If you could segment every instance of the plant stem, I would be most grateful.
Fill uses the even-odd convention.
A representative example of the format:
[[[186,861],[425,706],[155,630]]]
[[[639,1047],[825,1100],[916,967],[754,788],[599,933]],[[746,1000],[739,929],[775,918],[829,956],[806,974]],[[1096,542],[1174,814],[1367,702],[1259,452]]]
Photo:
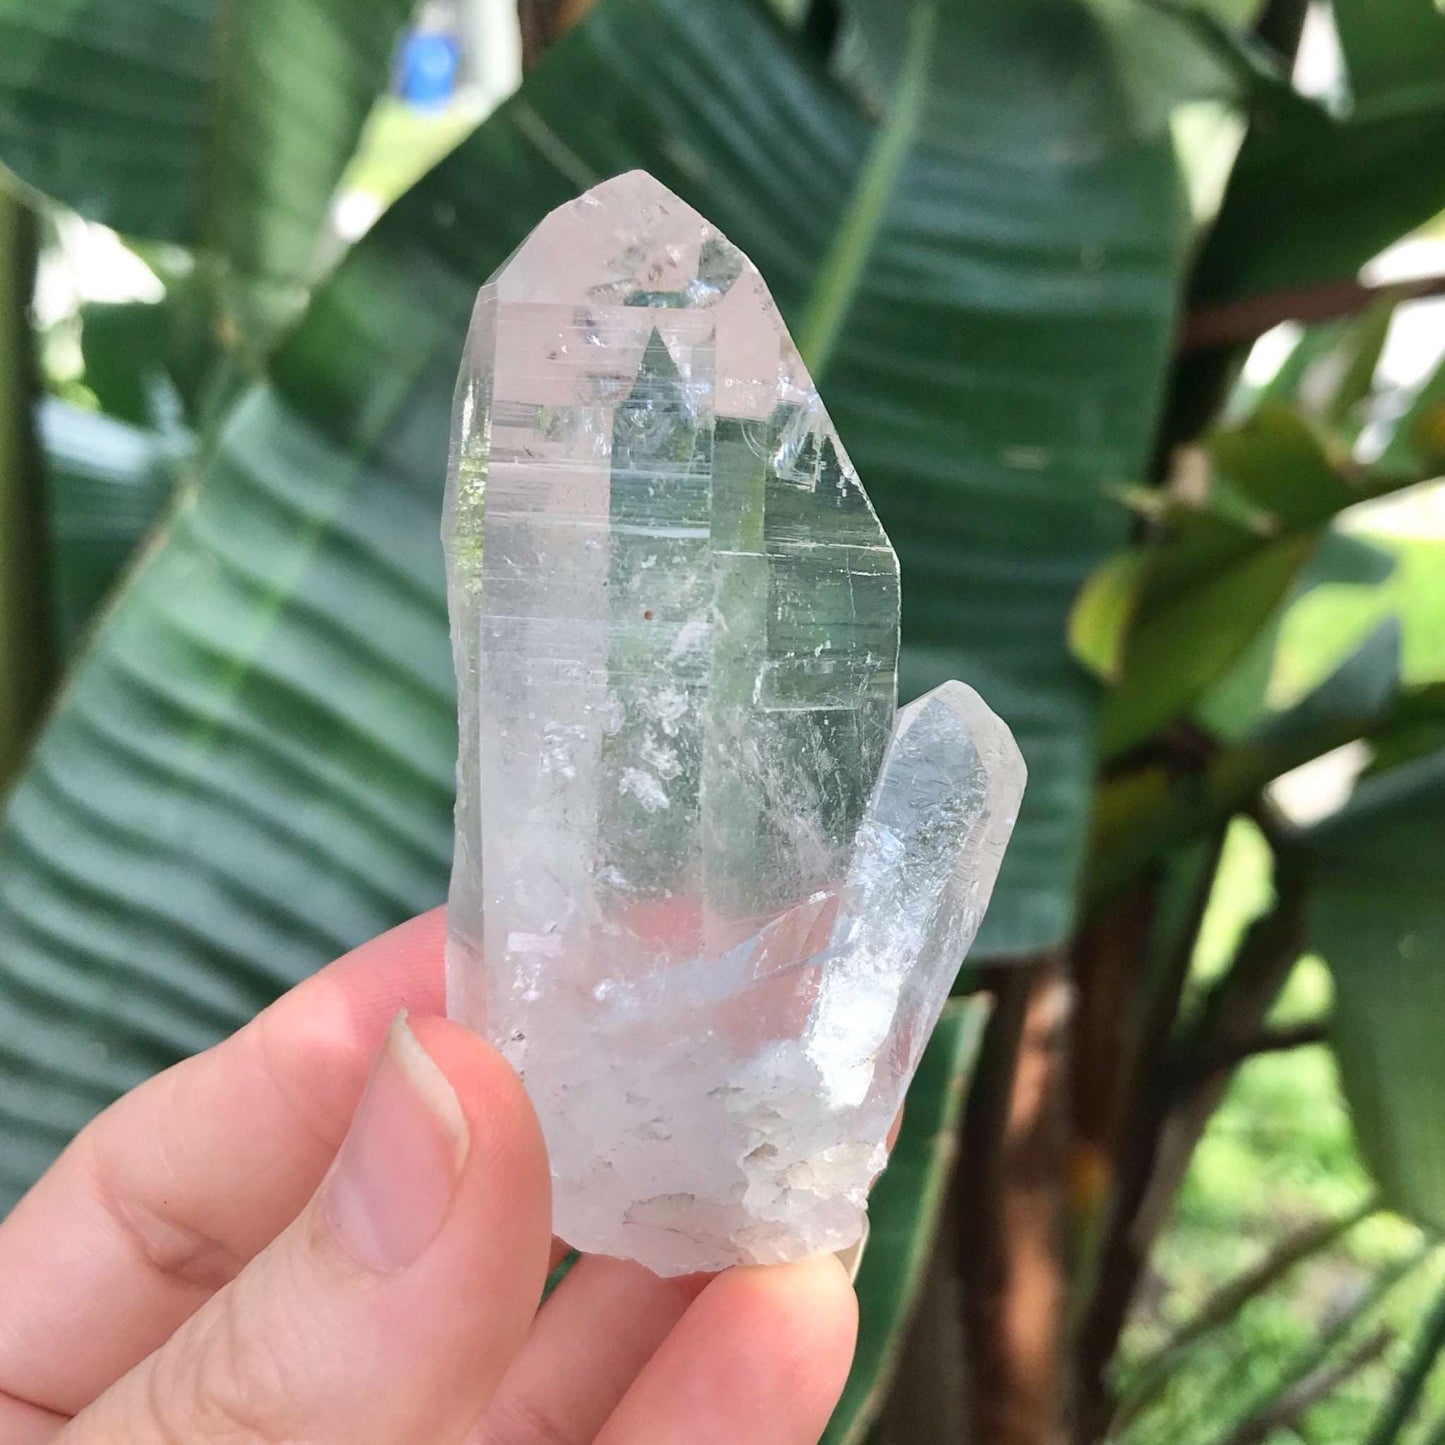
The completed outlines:
[[[31,425],[36,383],[29,322],[37,242],[33,213],[0,185],[0,792],[19,764],[49,688],[53,670],[45,618],[44,521]]]
[[[517,7],[522,44],[523,70],[528,73],[542,58],[550,47],[573,25],[585,15],[593,0],[518,0]]]
[[[1184,1090],[1196,1088],[1217,1073],[1230,1071],[1239,1065],[1263,1054],[1289,1051],[1322,1043],[1328,1040],[1331,1024],[1329,1017],[1321,1017],[1286,1026],[1262,1029],[1251,1038],[1236,1040],[1207,1057],[1180,1061],[1178,1087]]]
[[[1053,1445],[1060,1437],[1062,1413],[1062,1214],[1066,1152],[1064,1044],[1068,989],[1062,955],[1051,953],[1000,972],[995,990],[997,1002],[967,1105],[958,1183],[959,1252],[964,1268],[963,1321],[969,1352],[971,1427],[967,1438],[997,1445]]]
[[[1246,1409],[1236,1424],[1221,1437],[1219,1445],[1240,1445],[1241,1440],[1259,1438],[1251,1433],[1259,1419],[1276,1420],[1280,1402],[1305,1380],[1318,1375],[1335,1349],[1396,1285],[1422,1265],[1434,1251],[1433,1241],[1426,1241],[1420,1247],[1393,1261],[1381,1270],[1359,1299],[1337,1319],[1324,1328],[1317,1339],[1294,1359],[1274,1383]]]
[[[1377,1200],[1370,1197],[1344,1218],[1316,1221],[1286,1236],[1257,1263],[1215,1292],[1186,1324],[1140,1367],[1138,1380],[1122,1401],[1113,1426],[1117,1432],[1137,1418],[1168,1381],[1181,1356],[1203,1338],[1229,1324],[1249,1302],[1270,1288],[1299,1263],[1327,1248],[1380,1207]]]
[[[1445,1289],[1441,1290],[1416,1340],[1410,1357],[1367,1440],[1367,1445],[1393,1445],[1415,1409],[1432,1369],[1445,1347]]]
[[[1138,1114],[1128,1127],[1129,1149],[1120,1161],[1115,1199],[1100,1259],[1099,1281],[1080,1324],[1075,1350],[1078,1402],[1075,1437],[1085,1444],[1105,1437],[1113,1411],[1107,1386],[1107,1372],[1152,1247],[1171,1209],[1198,1141],[1225,1093],[1231,1072],[1224,1071],[1182,1100],[1172,1097],[1159,1073],[1141,1092]],[[1302,950],[1304,936],[1303,891],[1300,879],[1277,859],[1278,893],[1274,906],[1250,926],[1229,970],[1210,995],[1193,1030],[1195,1049],[1219,1049],[1233,1040],[1255,1036]]]
[[[1335,1364],[1323,1366],[1300,1380],[1282,1395],[1266,1410],[1248,1420],[1226,1441],[1224,1445],[1261,1445],[1277,1431],[1290,1429],[1311,1408],[1332,1394],[1344,1383],[1383,1355],[1395,1338],[1387,1326],[1380,1326]]]
[[[1352,281],[1274,292],[1241,300],[1196,307],[1183,317],[1176,349],[1182,354],[1245,345],[1287,320],[1308,324],[1360,314],[1385,297],[1403,301],[1445,294],[1445,275],[1433,275],[1409,281],[1371,286]]]

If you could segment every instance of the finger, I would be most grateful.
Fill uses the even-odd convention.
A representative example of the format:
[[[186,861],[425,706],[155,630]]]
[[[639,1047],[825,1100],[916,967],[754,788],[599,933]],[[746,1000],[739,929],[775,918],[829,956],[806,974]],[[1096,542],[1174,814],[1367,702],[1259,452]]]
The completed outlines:
[[[701,1275],[662,1280],[638,1264],[599,1256],[584,1256],[570,1271],[541,1310],[524,1344],[468,1445],[589,1445],[635,1378],[709,1280]]]
[[[65,1422],[64,1417],[8,1396],[0,1395],[0,1439],[7,1445],[43,1445],[53,1439]]]
[[[858,1306],[841,1264],[830,1254],[793,1265],[739,1268],[718,1276],[699,1296],[638,1377],[596,1439],[596,1445],[729,1445],[744,1439],[751,1445],[814,1445],[824,1429],[845,1383],[856,1336]]]
[[[66,1445],[157,1445],[172,1441],[305,1440],[321,1445],[418,1445],[461,1439],[492,1393],[530,1325],[545,1275],[550,1241],[547,1164],[539,1128],[519,1081],[497,1054],[460,1027],[442,1020],[421,1021],[414,1032],[401,1020],[393,1027],[332,1172],[297,1220],[158,1350],[73,1421],[60,1436]]]
[[[443,1010],[443,912],[439,909],[374,939],[303,983],[229,1040],[155,1077],[91,1123],[0,1227],[0,1389],[46,1409],[71,1415],[155,1348],[298,1214],[335,1155],[389,1021],[404,1006],[421,1015]]]

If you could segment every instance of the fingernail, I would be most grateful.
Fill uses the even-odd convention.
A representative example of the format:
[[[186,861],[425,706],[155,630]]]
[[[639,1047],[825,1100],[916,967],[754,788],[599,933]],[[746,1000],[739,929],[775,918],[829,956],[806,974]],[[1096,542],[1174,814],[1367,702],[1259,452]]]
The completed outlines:
[[[468,1146],[467,1126],[457,1096],[440,1068],[420,1045],[402,1013],[393,1023],[324,1190],[323,1212],[335,1237],[347,1254],[364,1266],[379,1271],[396,1271],[414,1262],[436,1236],[447,1214]]]
[[[843,1265],[848,1275],[850,1283],[856,1282],[870,1234],[869,1216],[865,1213],[862,1220],[862,1229],[859,1239],[853,1244],[840,1251],[836,1251],[836,1256]]]

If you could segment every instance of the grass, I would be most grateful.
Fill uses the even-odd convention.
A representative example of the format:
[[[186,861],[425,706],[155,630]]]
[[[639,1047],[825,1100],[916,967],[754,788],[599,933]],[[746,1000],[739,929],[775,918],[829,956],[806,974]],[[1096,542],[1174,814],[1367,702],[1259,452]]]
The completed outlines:
[[[1314,1220],[1346,1215],[1372,1188],[1357,1154],[1331,1054],[1321,1045],[1255,1059],[1240,1069],[1199,1148],[1125,1340],[1121,1384],[1217,1290],[1260,1259],[1285,1235]],[[1249,1303],[1229,1327],[1198,1342],[1127,1435],[1131,1445],[1223,1445],[1234,1428],[1335,1321],[1346,1315],[1390,1263],[1421,1247],[1424,1238],[1412,1224],[1382,1213],[1354,1229]],[[1411,683],[1445,678],[1445,542],[1429,538],[1372,536],[1398,556],[1393,576],[1378,588],[1321,587],[1294,605],[1284,623],[1270,690],[1272,701],[1284,706],[1325,677],[1377,621],[1393,612],[1404,620],[1402,671]],[[1268,1441],[1339,1445],[1366,1440],[1436,1294],[1445,1284],[1445,1251],[1435,1251],[1356,1322],[1331,1355],[1334,1360],[1383,1327],[1391,1338],[1385,1353],[1303,1414],[1293,1427],[1270,1434]],[[1270,899],[1269,852],[1252,823],[1234,823],[1194,962],[1194,983],[1202,987],[1224,967],[1245,925]],[[1275,1010],[1276,1023],[1315,1017],[1330,1006],[1330,976],[1318,958],[1302,958]],[[1434,1370],[1416,1418],[1400,1437],[1405,1445],[1422,1445],[1445,1417],[1445,1368]]]
[[[1315,1220],[1346,1215],[1371,1190],[1370,1182],[1357,1156],[1331,1056],[1323,1046],[1255,1059],[1241,1069],[1195,1155],[1176,1213],[1156,1253],[1146,1293],[1126,1340],[1123,1378],[1197,1312],[1213,1292],[1259,1260],[1281,1237]],[[1233,1325],[1197,1345],[1128,1437],[1141,1445],[1209,1445],[1226,1440],[1231,1429],[1332,1322],[1362,1296],[1383,1267],[1418,1247],[1421,1237],[1413,1225],[1379,1214],[1300,1266],[1243,1310]],[[1356,1325],[1338,1353],[1384,1324],[1394,1337],[1387,1354],[1305,1415],[1302,1429],[1270,1437],[1335,1445],[1364,1440],[1431,1299],[1445,1277],[1445,1258],[1429,1260]],[[1223,876],[1202,935],[1197,967],[1202,976],[1221,966],[1233,938],[1265,899],[1268,886],[1265,847],[1251,824],[1238,822],[1227,845]],[[1312,1017],[1329,1007],[1329,974],[1316,958],[1304,958],[1275,1010],[1277,1022]],[[1445,1414],[1445,1379],[1434,1378],[1422,1418]]]

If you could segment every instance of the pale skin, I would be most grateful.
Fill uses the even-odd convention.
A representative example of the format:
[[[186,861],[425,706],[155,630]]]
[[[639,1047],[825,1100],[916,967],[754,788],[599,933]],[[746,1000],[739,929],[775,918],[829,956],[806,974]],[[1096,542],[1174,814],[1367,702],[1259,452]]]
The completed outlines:
[[[832,1255],[796,1264],[661,1281],[635,1264],[584,1256],[539,1312],[541,1286],[560,1246],[550,1237],[547,1159],[535,1117],[514,1073],[481,1039],[442,1018],[442,916],[438,910],[371,941],[302,984],[230,1039],[135,1089],[86,1128],[0,1227],[0,1439],[3,1445],[262,1445],[787,1445],[811,1445],[819,1436],[845,1381],[856,1334],[856,1301],[843,1268]]]

